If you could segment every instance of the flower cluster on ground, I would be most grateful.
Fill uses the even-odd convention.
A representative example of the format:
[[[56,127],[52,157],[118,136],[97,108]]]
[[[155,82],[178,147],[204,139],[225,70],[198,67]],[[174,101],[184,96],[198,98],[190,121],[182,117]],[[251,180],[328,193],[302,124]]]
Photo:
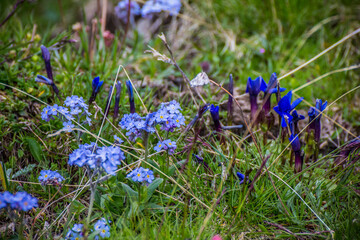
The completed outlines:
[[[28,211],[34,208],[38,207],[38,199],[34,197],[26,192],[18,192],[14,194],[11,193],[7,191],[0,193],[0,209],[8,207],[13,210],[24,211]]]
[[[43,185],[58,185],[64,180],[65,180],[63,176],[56,171],[46,170],[42,170],[38,178],[39,182]]]

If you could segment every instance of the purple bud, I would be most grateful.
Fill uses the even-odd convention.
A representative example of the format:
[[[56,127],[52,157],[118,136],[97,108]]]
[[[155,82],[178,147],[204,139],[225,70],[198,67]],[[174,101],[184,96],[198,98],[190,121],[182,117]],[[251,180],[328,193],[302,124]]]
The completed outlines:
[[[105,81],[100,81],[100,79],[98,75],[97,77],[95,77],[92,81],[92,93],[89,100],[89,104],[90,104],[95,100],[98,93],[99,93],[100,89],[104,82]]]
[[[43,45],[41,45],[42,56],[44,60],[45,64],[45,66],[48,78],[52,80],[54,80],[53,77],[51,65],[50,59],[51,57],[50,58],[50,53],[48,49]]]
[[[135,105],[134,100],[133,87],[129,79],[127,82],[126,80],[126,84],[128,91],[129,98],[130,104],[130,113],[135,113]]]
[[[214,122],[215,129],[217,132],[221,132],[222,130],[222,129],[219,119],[219,106],[216,106],[216,107],[212,104],[210,108],[210,112],[213,120]]]
[[[114,112],[114,116],[113,116],[115,120],[118,117],[119,109],[120,98],[122,86],[121,87],[121,83],[119,80],[116,85],[115,84],[116,90],[115,103]]]

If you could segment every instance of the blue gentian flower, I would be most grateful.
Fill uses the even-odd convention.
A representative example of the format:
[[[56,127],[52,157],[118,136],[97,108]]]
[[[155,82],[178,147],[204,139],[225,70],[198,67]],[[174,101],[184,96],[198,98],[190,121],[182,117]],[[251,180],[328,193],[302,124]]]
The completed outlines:
[[[277,78],[276,73],[273,73],[271,76],[269,81],[267,85],[264,81],[266,87],[264,91],[264,97],[265,99],[267,95],[270,94],[265,102],[263,106],[263,108],[265,115],[268,114],[271,108],[271,95],[278,92],[277,83]],[[283,88],[279,88],[280,92],[283,92],[287,89]]]
[[[294,110],[297,105],[304,99],[303,97],[301,98],[296,99],[293,103],[291,103],[292,93],[292,91],[289,91],[285,96],[281,98],[277,106],[274,107],[275,112],[279,114],[281,117],[281,125],[282,127],[286,127],[287,125],[285,118],[287,118],[288,122],[291,122],[293,118],[291,115],[291,111]]]
[[[310,125],[309,126],[309,131],[314,130],[314,139],[317,143],[320,141],[321,131],[321,120],[322,112],[326,109],[327,103],[327,101],[323,102],[321,99],[317,99],[316,102],[315,108],[311,107],[308,113],[309,117],[309,121]]]
[[[59,89],[58,89],[53,80],[41,75],[37,75],[35,79],[36,82],[44,83],[45,84],[51,86],[53,90],[59,99],[61,100],[59,93]]]
[[[290,144],[291,142],[292,149],[294,153],[295,157],[295,172],[297,173],[301,171],[302,171],[303,159],[303,158],[301,155],[301,144],[298,135],[294,135],[294,133],[293,132],[289,138]]]
[[[135,109],[134,95],[133,91],[133,87],[130,80],[128,80],[127,79],[126,84],[128,91],[129,98],[130,104],[130,113],[135,113],[136,110]]]
[[[49,50],[43,45],[41,45],[42,56],[44,60],[45,64],[46,72],[47,70],[47,75],[49,79],[53,80],[53,76],[52,71],[50,59],[51,61],[51,59]]]
[[[212,104],[210,108],[210,112],[214,123],[215,129],[217,132],[221,132],[222,130],[222,129],[219,119],[219,106],[216,106],[216,107]]]
[[[119,81],[115,84],[116,90],[115,100],[114,113],[113,118],[116,119],[117,119],[119,112],[120,99],[122,86],[120,81]]]
[[[251,118],[254,122],[255,120],[255,116],[258,109],[257,98],[258,94],[262,91],[265,91],[267,87],[267,86],[262,77],[257,77],[257,78],[253,80],[249,77],[247,82],[246,93],[249,93],[250,104],[251,110]]]
[[[6,192],[0,193],[0,209],[2,208],[9,207],[13,210],[24,211],[28,211],[36,207],[38,207],[38,202],[37,198],[33,197],[29,194],[26,192],[18,192],[14,194],[8,193],[10,192],[4,191]]]
[[[236,173],[236,174],[240,181],[239,183],[240,185],[244,183],[245,175],[239,172]]]
[[[58,98],[61,99],[59,95],[59,91],[54,81],[53,74],[51,66],[51,58],[49,50],[43,45],[41,45],[42,56],[44,60],[48,79],[45,79],[45,77],[40,75],[38,75],[36,79],[39,81],[37,82],[42,82],[52,86],[53,89]]]
[[[127,23],[128,15],[128,11],[130,11],[130,17],[129,15],[130,23],[133,25],[135,22],[134,16],[140,15],[141,11],[140,7],[137,2],[133,1],[130,2],[130,6],[129,3],[129,0],[121,0],[115,8],[115,13],[120,20],[124,23],[126,24]]]
[[[181,1],[179,0],[148,0],[143,6],[141,12],[142,17],[149,18],[151,18],[154,14],[159,13],[162,11],[164,11],[168,12],[170,16],[175,16],[180,12],[181,6]]]
[[[90,104],[95,100],[98,93],[99,93],[100,89],[104,82],[105,81],[100,81],[100,77],[98,76],[94,78],[92,82],[92,92],[91,96],[89,100],[89,104]]]
[[[56,171],[46,170],[42,170],[38,178],[39,182],[43,185],[58,185],[65,179]]]
[[[52,86],[53,84],[53,80],[50,79],[46,77],[41,75],[37,75],[35,79],[36,82],[38,82],[46,84]]]

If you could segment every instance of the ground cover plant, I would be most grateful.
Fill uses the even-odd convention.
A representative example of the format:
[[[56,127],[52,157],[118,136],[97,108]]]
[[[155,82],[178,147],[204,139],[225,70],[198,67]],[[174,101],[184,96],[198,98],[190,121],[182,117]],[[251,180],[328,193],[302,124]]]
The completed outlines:
[[[356,239],[360,237],[359,126],[359,28],[358,3],[351,1],[336,1],[308,3],[304,1],[154,1],[32,1],[1,1],[0,28],[0,125],[1,129],[0,166],[0,234],[3,239],[312,239]]]

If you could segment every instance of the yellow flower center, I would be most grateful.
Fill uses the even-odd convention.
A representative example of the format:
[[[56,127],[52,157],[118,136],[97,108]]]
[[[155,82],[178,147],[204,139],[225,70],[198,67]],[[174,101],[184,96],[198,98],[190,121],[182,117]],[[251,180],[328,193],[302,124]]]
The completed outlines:
[[[139,173],[136,175],[139,177],[142,175]]]
[[[45,178],[49,177],[47,176],[49,175],[45,175]]]
[[[45,113],[47,114],[48,112],[46,109]]]
[[[165,117],[161,116],[159,117],[162,119]]]
[[[160,143],[158,147],[161,147],[162,145]]]
[[[150,178],[150,175],[147,175],[147,178]]]
[[[28,202],[24,202],[24,205],[27,206],[28,206]]]
[[[172,145],[171,141],[169,144],[170,145]]]
[[[105,233],[106,232],[104,228],[102,231],[102,233]]]
[[[176,121],[177,122],[179,122],[178,118]]]

